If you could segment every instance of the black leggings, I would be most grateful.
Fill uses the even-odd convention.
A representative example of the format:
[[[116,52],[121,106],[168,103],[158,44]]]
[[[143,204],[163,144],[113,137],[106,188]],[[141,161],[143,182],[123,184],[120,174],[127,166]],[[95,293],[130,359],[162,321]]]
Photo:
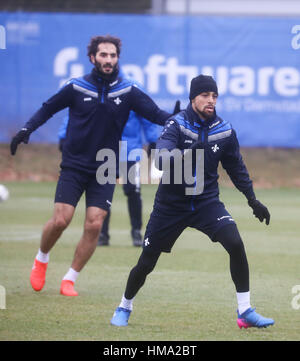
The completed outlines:
[[[231,224],[233,225],[228,225],[220,229],[216,234],[213,240],[221,243],[228,253],[230,258],[230,268],[231,276],[235,286],[237,292],[249,292],[249,271],[247,259],[243,242],[241,238],[237,228],[235,224]]]
[[[230,256],[230,268],[231,276],[237,292],[249,292],[249,271],[247,259],[243,243],[235,223],[224,227],[216,233],[214,240],[222,244]],[[160,255],[160,252],[154,253],[143,250],[136,266],[131,271],[129,275],[124,296],[128,299],[132,299],[143,285],[145,282],[147,275],[152,272]]]
[[[132,269],[129,275],[124,295],[126,299],[132,299],[143,285],[145,281],[148,274],[151,273],[155,266],[160,255],[160,252],[154,253],[147,251],[143,250],[141,255],[136,266]]]

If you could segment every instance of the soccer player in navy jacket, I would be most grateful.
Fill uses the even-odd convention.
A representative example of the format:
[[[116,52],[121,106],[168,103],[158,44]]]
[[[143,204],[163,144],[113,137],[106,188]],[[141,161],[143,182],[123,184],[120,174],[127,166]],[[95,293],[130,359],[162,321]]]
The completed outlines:
[[[15,155],[19,143],[28,143],[29,135],[57,112],[65,108],[69,108],[69,119],[66,138],[62,153],[61,171],[57,185],[53,215],[43,228],[39,251],[35,259],[30,278],[31,284],[35,291],[40,291],[44,285],[50,250],[70,223],[81,195],[85,192],[86,200],[86,215],[83,234],[76,248],[71,266],[61,283],[60,293],[66,296],[78,296],[73,286],[79,273],[92,255],[96,247],[103,221],[111,204],[115,185],[107,183],[102,185],[97,182],[96,175],[97,169],[103,162],[95,160],[97,152],[102,149],[112,149],[117,158],[119,151],[119,142],[130,111],[134,111],[152,122],[163,125],[170,114],[160,110],[154,102],[132,81],[119,74],[119,59],[121,47],[121,39],[109,36],[97,36],[92,38],[88,47],[88,56],[94,67],[91,73],[80,78],[72,79],[56,94],[46,101],[11,141],[11,154]]]
[[[116,326],[127,326],[132,307],[134,297],[145,282],[147,276],[154,268],[161,252],[170,252],[175,242],[185,228],[192,227],[204,233],[214,242],[220,242],[229,254],[230,258],[230,273],[236,289],[238,308],[238,317],[237,322],[239,327],[267,327],[275,322],[271,319],[266,318],[255,312],[250,303],[249,272],[247,259],[243,243],[234,220],[219,200],[218,175],[217,169],[219,161],[226,170],[234,184],[245,196],[254,214],[261,222],[265,221],[269,225],[270,215],[266,207],[257,200],[247,170],[240,154],[238,141],[235,132],[230,123],[226,122],[216,115],[215,108],[218,95],[218,89],[213,77],[201,75],[192,80],[190,90],[190,102],[187,108],[169,119],[156,145],[158,151],[157,156],[157,164],[165,172],[156,193],[154,205],[146,230],[144,238],[143,250],[137,264],[131,271],[129,275],[124,295],[111,320],[112,324]],[[165,173],[169,175],[164,179]]]
[[[142,208],[140,162],[142,158],[143,142],[148,143],[148,149],[155,149],[155,143],[159,134],[158,130],[159,126],[146,120],[133,111],[131,111],[122,135],[122,144],[120,154],[119,175],[122,176],[124,172],[128,181],[124,182],[122,186],[127,199],[128,210],[131,227],[131,234],[133,245],[137,247],[141,247],[143,243],[141,231],[142,225]],[[109,227],[111,210],[108,208],[108,213],[104,220],[98,242],[98,246],[109,246],[110,242]],[[64,117],[58,133],[59,141],[59,148],[61,152],[66,138],[66,133],[68,122],[68,117]],[[134,171],[135,177],[129,181],[128,173]]]

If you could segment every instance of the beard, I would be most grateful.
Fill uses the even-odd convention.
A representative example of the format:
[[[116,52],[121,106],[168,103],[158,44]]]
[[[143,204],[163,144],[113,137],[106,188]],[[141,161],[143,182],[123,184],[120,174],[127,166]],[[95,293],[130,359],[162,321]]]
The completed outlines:
[[[97,71],[102,78],[106,80],[110,80],[115,77],[119,70],[118,62],[113,66],[109,64],[105,64],[101,65],[100,63],[95,60],[95,64],[94,64]],[[109,73],[105,72],[103,69],[104,67],[108,67],[113,70]]]
[[[213,111],[207,111],[204,109],[203,111],[199,111],[198,109],[198,113],[200,117],[206,120],[212,118],[214,116],[215,112],[215,107]]]

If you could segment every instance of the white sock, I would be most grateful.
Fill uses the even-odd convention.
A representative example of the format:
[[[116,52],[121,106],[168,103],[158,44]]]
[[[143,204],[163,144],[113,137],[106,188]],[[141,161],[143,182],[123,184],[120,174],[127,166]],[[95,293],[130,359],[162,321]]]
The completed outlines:
[[[76,271],[72,268],[71,267],[63,278],[63,280],[69,280],[75,283],[77,278],[79,274],[80,273]]]
[[[40,262],[44,263],[48,263],[49,261],[49,253],[44,253],[39,249],[38,253],[37,254],[36,259]]]
[[[119,306],[120,307],[127,309],[129,309],[131,312],[133,308],[133,302],[134,298],[130,299],[131,300],[126,299],[124,295],[123,294],[121,302]]]
[[[251,307],[250,302],[250,291],[248,292],[243,292],[239,293],[239,292],[236,293],[237,297],[238,307],[239,314],[241,314],[247,310],[247,309]]]

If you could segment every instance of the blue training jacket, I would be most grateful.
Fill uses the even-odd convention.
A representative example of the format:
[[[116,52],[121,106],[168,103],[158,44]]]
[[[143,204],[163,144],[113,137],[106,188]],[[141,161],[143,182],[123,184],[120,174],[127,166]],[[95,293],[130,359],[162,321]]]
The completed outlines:
[[[135,82],[119,74],[113,79],[109,81],[103,80],[95,69],[90,73],[80,78],[72,79],[57,93],[45,102],[24,126],[32,132],[44,123],[56,113],[65,108],[69,108],[67,135],[63,149],[61,167],[66,167],[76,169],[93,174],[102,162],[96,160],[96,153],[105,147],[113,150],[118,161],[119,143],[131,109],[151,122],[163,125],[171,114],[161,111],[151,98],[138,88]]]
[[[230,124],[216,115],[207,121],[202,121],[189,104],[187,109],[171,117],[166,124],[156,144],[158,150],[158,155],[163,153],[163,148],[166,151],[178,150],[180,156],[177,160],[182,168],[183,160],[182,156],[195,142],[199,142],[197,149],[202,149],[204,157],[197,162],[203,162],[203,167],[198,167],[199,178],[196,177],[196,164],[195,150],[190,172],[195,178],[198,184],[185,181],[183,170],[182,174],[181,181],[176,183],[174,173],[176,159],[170,169],[170,184],[164,184],[161,179],[155,199],[155,205],[168,208],[168,207],[177,208],[185,210],[194,210],[201,205],[203,201],[214,199],[218,199],[219,194],[218,179],[218,166],[220,162],[236,187],[249,199],[255,196],[249,175],[240,153],[238,139],[237,141],[236,133]],[[186,193],[187,187],[189,188],[189,194]],[[161,168],[164,168],[161,163],[160,161]]]
[[[144,143],[156,143],[159,133],[159,126],[146,120],[146,119],[140,116],[136,112],[131,111],[127,122],[124,128],[122,136],[122,141],[127,141],[127,148],[121,147],[120,160],[123,161],[136,161],[141,160],[142,156],[142,151],[135,151],[130,154],[131,150],[142,149]],[[65,117],[63,120],[59,129],[58,136],[59,139],[65,139],[68,123],[68,117]]]

